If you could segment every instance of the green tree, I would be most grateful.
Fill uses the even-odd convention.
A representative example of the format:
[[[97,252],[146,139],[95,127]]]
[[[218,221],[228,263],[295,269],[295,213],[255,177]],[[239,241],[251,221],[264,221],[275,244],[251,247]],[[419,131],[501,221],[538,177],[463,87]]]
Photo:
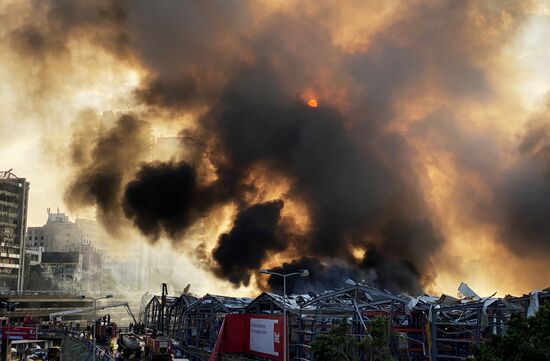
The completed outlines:
[[[507,334],[501,337],[497,337],[491,342],[481,346],[474,353],[475,361],[550,361],[550,303],[545,303],[539,309],[535,316],[530,318],[526,318],[522,315],[513,315],[508,325]]]
[[[390,321],[385,317],[376,317],[370,324],[370,333],[371,337],[366,337],[363,342],[366,356],[367,354],[367,359],[375,361],[393,361],[396,359],[392,356],[388,345],[389,345],[391,335],[388,322]]]
[[[327,333],[317,335],[312,343],[312,347],[316,361],[354,361],[358,360],[359,342],[353,337],[348,337],[349,322],[344,318],[339,326]]]
[[[388,319],[385,317],[376,317],[369,325],[370,331],[370,335],[360,341],[355,337],[348,335],[349,325],[345,318],[340,325],[328,333],[317,335],[312,343],[312,347],[316,361],[357,361],[361,359],[361,354],[365,355],[366,359],[372,361],[395,361],[388,346],[391,335],[389,330]]]

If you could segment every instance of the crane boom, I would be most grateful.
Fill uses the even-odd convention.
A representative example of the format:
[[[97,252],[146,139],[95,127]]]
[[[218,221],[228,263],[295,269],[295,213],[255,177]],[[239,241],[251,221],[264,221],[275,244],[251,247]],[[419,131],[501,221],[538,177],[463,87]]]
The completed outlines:
[[[57,317],[62,317],[68,315],[83,313],[93,311],[95,307],[85,307],[87,308],[71,309],[73,310],[62,311],[51,313],[49,315],[50,320],[54,320]],[[127,302],[118,303],[107,305],[100,306],[96,307],[96,311],[110,308],[121,307],[125,307],[128,314],[132,317],[134,324],[137,322]]]

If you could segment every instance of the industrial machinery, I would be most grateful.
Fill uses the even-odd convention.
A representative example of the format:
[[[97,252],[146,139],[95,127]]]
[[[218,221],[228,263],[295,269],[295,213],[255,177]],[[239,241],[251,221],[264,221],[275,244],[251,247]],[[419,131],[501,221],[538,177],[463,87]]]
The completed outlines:
[[[146,336],[145,349],[146,360],[159,361],[172,360],[172,346],[171,339],[162,335],[162,331],[159,333],[155,332]],[[166,299],[168,292],[166,283],[162,283],[162,290],[160,314],[160,326],[158,330],[164,330],[164,310],[166,306]]]
[[[84,308],[74,309],[65,311],[50,313],[49,317],[51,321],[58,320],[56,321],[61,321],[62,317],[64,316],[82,313],[90,312],[94,310],[94,307],[86,307]],[[120,307],[124,307],[133,320],[134,324],[137,322],[127,302],[121,302],[123,303],[109,304],[111,305],[97,306],[96,311],[102,310],[110,308]]]
[[[117,339],[117,343],[120,349],[122,349],[123,357],[126,358],[130,358],[133,354],[137,360],[141,355],[142,349],[139,338],[133,333],[120,333]]]
[[[96,325],[95,329],[97,334],[95,335],[96,339],[99,344],[109,345],[114,337],[116,337],[118,330],[117,324],[110,321],[110,315],[105,316],[100,318],[96,321]]]
[[[172,360],[171,351],[172,346],[170,338],[159,336],[148,335],[146,338],[145,351],[146,359],[152,361],[168,361]]]

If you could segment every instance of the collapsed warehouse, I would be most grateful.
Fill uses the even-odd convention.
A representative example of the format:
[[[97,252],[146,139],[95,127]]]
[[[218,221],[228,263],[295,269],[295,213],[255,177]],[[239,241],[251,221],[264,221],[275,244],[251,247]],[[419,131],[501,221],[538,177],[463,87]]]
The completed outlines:
[[[396,359],[413,361],[430,360],[464,360],[472,353],[474,346],[487,342],[495,335],[505,334],[507,324],[512,314],[533,315],[542,303],[550,301],[550,288],[519,297],[507,296],[499,298],[493,296],[481,298],[464,283],[459,286],[459,297],[444,295],[437,297],[423,295],[415,298],[405,295],[398,295],[364,284],[347,281],[344,287],[317,294],[313,293],[284,296],[265,291],[254,299],[229,297],[208,294],[201,298],[185,293],[178,297],[167,296],[165,287],[161,296],[153,296],[143,309],[142,319],[147,329],[156,333],[161,332],[172,338],[177,346],[192,360],[206,360],[218,352],[224,321],[228,315],[282,315],[286,304],[288,331],[288,349],[290,360],[314,361],[312,343],[317,335],[328,332],[338,326],[344,318],[349,323],[348,336],[362,339],[369,336],[371,322],[377,317],[385,317],[392,332],[388,342],[389,349]]]

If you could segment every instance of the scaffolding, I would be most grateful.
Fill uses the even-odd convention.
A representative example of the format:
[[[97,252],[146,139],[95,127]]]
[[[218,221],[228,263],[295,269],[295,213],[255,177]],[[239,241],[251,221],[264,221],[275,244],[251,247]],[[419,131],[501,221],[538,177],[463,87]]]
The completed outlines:
[[[166,325],[168,325],[168,315],[172,305],[174,304],[177,298],[168,296],[166,299],[166,304],[163,308],[162,303],[162,296],[155,295],[151,299],[146,305],[143,312],[142,318],[145,328],[151,331],[156,332],[166,332]],[[164,317],[164,320],[161,319]]]
[[[420,357],[409,357],[410,360],[424,359],[424,351],[422,347],[424,342],[422,329],[413,314],[407,312],[407,306],[411,299],[403,295],[394,295],[384,290],[380,290],[369,285],[356,284],[324,293],[301,305],[301,312],[297,332],[299,336],[296,346],[296,360],[313,360],[312,343],[317,335],[328,332],[339,325],[345,318],[350,325],[350,332],[347,336],[361,339],[368,337],[370,323],[377,317],[383,317],[387,318],[388,327],[396,336],[390,339],[388,346],[394,355],[405,354],[415,356],[415,352],[420,351]],[[406,348],[403,341],[406,340]],[[396,337],[399,334],[401,338]]]
[[[466,360],[472,353],[474,347],[506,333],[507,324],[513,314],[533,315],[540,304],[550,301],[550,289],[517,297],[507,296],[503,298],[490,297],[482,298],[477,296],[456,298],[448,295],[437,297],[423,295],[415,298],[405,295],[392,293],[364,284],[348,282],[344,287],[319,294],[311,293],[284,297],[276,293],[264,292],[254,299],[229,297],[208,294],[198,299],[190,295],[183,295],[179,297],[166,297],[166,307],[163,313],[160,309],[161,303],[159,296],[154,296],[145,308],[143,318],[149,329],[161,324],[157,318],[165,314],[164,331],[183,348],[198,354],[211,352],[226,315],[239,313],[281,315],[285,306],[287,310],[289,337],[289,350],[290,360],[303,361],[314,361],[312,343],[318,335],[329,332],[336,327],[345,319],[350,326],[348,336],[361,340],[370,336],[371,324],[378,316],[387,319],[389,339],[387,347],[397,360],[417,361],[436,360]],[[368,361],[368,355],[363,355],[364,359]]]
[[[244,313],[246,306],[250,303],[251,299],[247,298],[238,298],[207,294],[189,306],[183,319],[181,337],[178,341],[187,347],[196,348],[211,351],[213,348],[219,331],[226,314],[231,314]]]
[[[433,360],[465,360],[472,354],[474,347],[487,342],[497,336],[505,335],[508,322],[513,314],[521,314],[525,316],[534,315],[529,310],[534,304],[538,305],[550,301],[550,289],[542,292],[536,292],[520,297],[514,297],[496,298],[490,297],[465,301],[457,299],[453,302],[419,305],[417,310],[422,310],[429,320],[429,333],[430,355]]]
[[[184,294],[172,302],[166,313],[167,317],[166,328],[167,335],[174,339],[181,340],[185,334],[183,325],[184,327],[185,316],[187,312],[189,307],[197,301],[197,298],[191,295]]]
[[[10,169],[6,171],[0,171],[0,179],[12,179],[16,180],[19,179],[12,171],[12,169]]]

